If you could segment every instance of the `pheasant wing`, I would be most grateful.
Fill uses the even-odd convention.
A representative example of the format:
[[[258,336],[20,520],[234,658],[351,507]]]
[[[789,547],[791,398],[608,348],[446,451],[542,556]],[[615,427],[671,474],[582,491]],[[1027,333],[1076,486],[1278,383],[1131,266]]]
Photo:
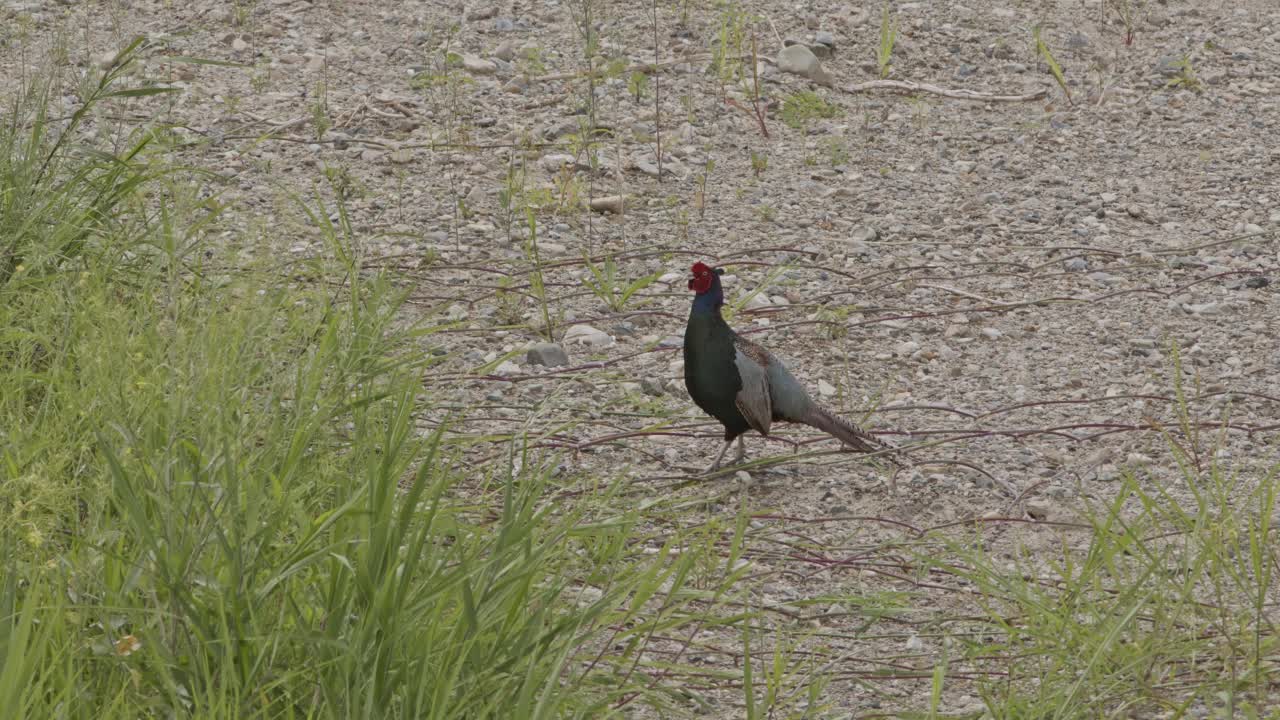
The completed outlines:
[[[767,368],[772,360],[771,356],[762,347],[736,336],[734,340],[735,356],[735,364],[742,382],[742,388],[736,395],[735,404],[750,426],[764,435],[768,435],[773,415]]]

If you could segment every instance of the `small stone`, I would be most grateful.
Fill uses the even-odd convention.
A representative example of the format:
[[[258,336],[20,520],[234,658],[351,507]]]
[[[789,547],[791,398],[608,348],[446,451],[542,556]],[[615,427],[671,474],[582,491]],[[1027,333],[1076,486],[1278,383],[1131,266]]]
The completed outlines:
[[[818,386],[819,394],[823,397],[831,397],[835,395],[837,391],[837,389],[825,380],[819,379]]]
[[[590,202],[590,206],[592,210],[597,212],[619,214],[623,213],[625,205],[625,198],[621,195],[594,197]]]
[[[1055,508],[1054,505],[1046,500],[1027,501],[1026,508],[1026,513],[1032,519],[1040,522],[1049,521],[1053,517]]]
[[[919,350],[920,346],[918,342],[907,340],[909,341],[904,341],[895,346],[894,352],[898,355],[903,356],[907,356]]]
[[[492,18],[497,15],[498,9],[497,5],[488,5],[481,7],[471,9],[465,16],[467,21],[473,22]]]
[[[835,45],[834,35],[828,31],[817,31],[815,34],[815,43],[823,45],[834,51]]]
[[[511,62],[515,56],[515,49],[511,40],[505,40],[493,51],[493,56],[504,61]]]
[[[583,344],[596,349],[608,347],[614,344],[613,338],[605,332],[584,324],[570,326],[566,331],[563,339],[566,344],[576,343]]]
[[[1212,302],[1198,304],[1186,303],[1181,303],[1181,309],[1190,314],[1195,315],[1216,315],[1222,312],[1223,308],[1222,303]]]
[[[545,171],[553,173],[558,173],[562,171],[566,165],[572,168],[576,168],[576,160],[574,156],[566,153],[555,153],[544,156],[537,162]]]
[[[1089,266],[1087,260],[1079,257],[1075,257],[1064,261],[1064,269],[1068,272],[1083,272],[1087,270]]]
[[[1155,68],[1155,72],[1164,77],[1175,77],[1181,74],[1185,68],[1184,57],[1177,55],[1167,55],[1160,58],[1157,63]]]
[[[911,635],[905,643],[906,650],[910,652],[918,652],[923,650],[924,646],[923,642],[919,636]]]
[[[976,169],[977,165],[976,161],[964,160],[959,160],[954,162],[954,167],[958,173],[965,174],[973,173]]]
[[[777,59],[777,66],[779,70],[804,77],[822,85],[833,86],[835,82],[827,71],[823,69],[819,60],[809,48],[803,45],[794,45],[783,48],[779,53]]]
[[[851,243],[865,243],[872,242],[879,239],[879,233],[874,227],[866,226],[859,226],[850,231],[845,240]]]
[[[234,52],[242,52],[248,49],[248,43],[238,36],[233,39],[231,46]]]
[[[521,370],[519,365],[509,360],[508,360],[501,363],[494,371],[495,374],[506,376],[517,374],[519,374]]]
[[[1252,289],[1259,289],[1268,286],[1270,282],[1269,278],[1262,276],[1252,276],[1245,280],[1244,287]]]
[[[734,476],[740,490],[744,490],[748,489],[754,485],[754,481],[750,473],[744,470],[736,471]]]
[[[498,66],[495,62],[472,55],[462,55],[462,61],[463,67],[469,72],[479,75],[491,75],[497,72]]]
[[[388,159],[395,164],[409,164],[413,159],[413,150],[402,148],[393,151],[388,154]]]
[[[640,387],[642,392],[647,395],[655,397],[662,396],[665,391],[661,379],[653,378],[645,378],[640,381]]]
[[[519,75],[512,78],[505,83],[502,88],[504,92],[519,94],[528,89],[529,85],[528,79],[523,76]]]
[[[537,343],[527,351],[526,360],[530,365],[539,366],[556,367],[568,365],[569,359],[565,350],[559,343]]]
[[[1002,337],[1003,333],[999,329],[991,327],[981,328],[982,336],[990,340],[997,340]]]

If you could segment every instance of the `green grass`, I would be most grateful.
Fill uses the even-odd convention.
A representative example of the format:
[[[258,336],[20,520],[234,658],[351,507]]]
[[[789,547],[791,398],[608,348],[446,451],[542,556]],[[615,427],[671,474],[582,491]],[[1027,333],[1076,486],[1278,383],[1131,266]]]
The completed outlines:
[[[420,379],[432,366],[415,344],[427,331],[404,325],[398,283],[355,265],[350,228],[340,203],[335,224],[322,194],[298,206],[330,248],[305,270],[239,261],[236,251],[202,240],[219,213],[215,186],[200,186],[202,176],[173,164],[149,127],[117,128],[131,138],[124,153],[105,154],[75,127],[53,138],[43,116],[56,81],[48,79],[15,100],[1,136],[0,196],[5,204],[0,298],[0,699],[8,717],[321,717],[596,717],[645,705],[663,710],[692,695],[651,672],[653,636],[741,622],[749,615],[722,612],[744,571],[720,561],[712,526],[702,523],[656,532],[639,528],[643,504],[616,497],[622,486],[588,480],[575,502],[555,500],[563,487],[553,479],[556,457],[524,452],[517,439],[508,458],[476,470],[465,465],[466,436],[421,424],[432,408]],[[103,123],[96,104],[142,96],[115,90],[122,77],[107,77],[79,114]]]
[[[784,123],[790,127],[798,129],[806,126],[815,119],[829,119],[838,116],[840,112],[839,107],[827,101],[823,97],[812,91],[800,91],[785,97],[780,112],[780,117]]]

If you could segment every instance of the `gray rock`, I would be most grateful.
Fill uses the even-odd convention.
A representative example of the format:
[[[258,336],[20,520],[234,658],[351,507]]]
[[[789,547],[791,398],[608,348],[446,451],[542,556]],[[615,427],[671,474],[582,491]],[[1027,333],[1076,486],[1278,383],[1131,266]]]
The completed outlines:
[[[493,56],[499,59],[509,62],[515,58],[515,49],[511,40],[505,40],[493,51]]]
[[[650,396],[657,397],[662,396],[665,392],[661,379],[649,378],[643,378],[640,382],[640,388],[643,393]]]
[[[491,75],[496,73],[498,69],[498,65],[492,61],[472,55],[462,55],[462,61],[463,67],[469,72],[479,75]]]
[[[792,45],[780,51],[777,58],[777,66],[779,70],[804,77],[822,85],[833,86],[834,80],[827,71],[823,69],[817,56],[807,47],[803,45]]]
[[[1180,74],[1184,68],[1183,57],[1178,55],[1166,55],[1159,59],[1155,67],[1155,72],[1162,77],[1174,77]]]
[[[498,32],[513,32],[516,28],[515,23],[510,18],[500,17],[494,20],[494,30]]]
[[[833,34],[828,31],[819,31],[815,33],[815,43],[823,45],[831,50],[835,50],[835,40]]]
[[[620,214],[624,211],[625,203],[624,196],[618,195],[611,195],[592,198],[590,202],[590,208],[594,211],[604,213]]]
[[[869,226],[860,226],[853,229],[846,238],[846,241],[852,244],[865,243],[872,242],[879,239],[879,234],[876,228]]]
[[[564,339],[565,344],[575,343],[584,344],[590,347],[599,349],[608,347],[614,344],[614,340],[608,333],[584,324],[570,326],[565,332]]]
[[[1089,266],[1087,260],[1079,257],[1067,259],[1064,263],[1064,269],[1069,272],[1083,272],[1087,270]]]

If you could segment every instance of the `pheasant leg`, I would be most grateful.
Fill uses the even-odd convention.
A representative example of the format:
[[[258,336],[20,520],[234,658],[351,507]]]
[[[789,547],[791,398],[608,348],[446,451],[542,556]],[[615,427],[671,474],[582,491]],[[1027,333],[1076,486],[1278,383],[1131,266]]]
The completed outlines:
[[[746,452],[745,447],[744,436],[740,435],[737,440],[738,444],[738,448],[736,454],[734,463],[737,464],[743,462]]]
[[[713,463],[706,471],[708,473],[713,472],[721,467],[721,462],[731,445],[733,441],[729,439],[725,444]]]

